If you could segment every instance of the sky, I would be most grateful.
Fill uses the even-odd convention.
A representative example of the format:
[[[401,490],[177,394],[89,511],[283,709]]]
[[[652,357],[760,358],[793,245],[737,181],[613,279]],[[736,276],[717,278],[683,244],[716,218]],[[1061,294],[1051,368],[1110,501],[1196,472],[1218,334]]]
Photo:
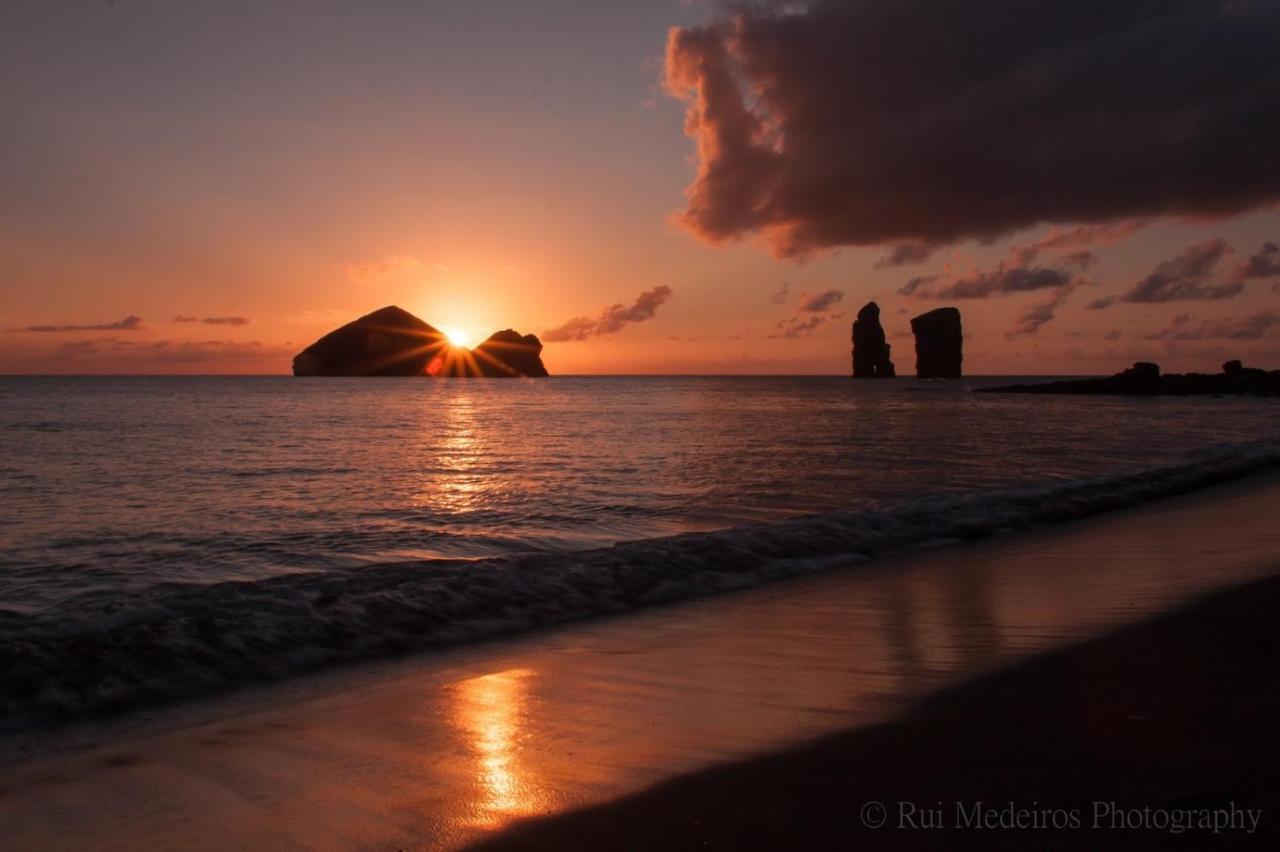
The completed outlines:
[[[859,307],[876,299],[900,375],[913,369],[911,316],[952,304],[963,314],[970,374],[1100,374],[1152,359],[1170,370],[1214,371],[1225,358],[1280,369],[1280,13],[1274,0],[1172,0],[1168,2],[861,0],[724,7],[692,1],[395,2],[5,2],[0,20],[0,373],[288,373],[292,355],[332,328],[390,303],[477,341],[503,327],[540,335],[551,373],[849,373],[850,325]]]

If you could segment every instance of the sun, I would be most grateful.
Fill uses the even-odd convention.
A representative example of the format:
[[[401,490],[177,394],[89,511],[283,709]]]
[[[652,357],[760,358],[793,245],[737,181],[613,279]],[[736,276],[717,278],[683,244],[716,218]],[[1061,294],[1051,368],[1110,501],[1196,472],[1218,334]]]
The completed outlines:
[[[451,345],[455,347],[460,347],[464,348],[468,346],[470,342],[470,336],[468,332],[456,328],[451,329],[444,329],[444,333]]]

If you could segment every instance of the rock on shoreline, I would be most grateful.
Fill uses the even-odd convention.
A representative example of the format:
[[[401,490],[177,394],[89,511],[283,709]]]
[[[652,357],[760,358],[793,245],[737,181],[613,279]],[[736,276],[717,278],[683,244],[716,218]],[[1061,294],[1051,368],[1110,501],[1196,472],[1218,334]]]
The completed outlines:
[[[1269,371],[1244,367],[1239,360],[1232,360],[1222,364],[1222,372],[1215,374],[1190,373],[1180,374],[1162,374],[1158,365],[1150,362],[1137,362],[1130,368],[1109,377],[1060,381],[979,389],[980,392],[1127,395],[1231,395],[1280,396],[1280,370]]]

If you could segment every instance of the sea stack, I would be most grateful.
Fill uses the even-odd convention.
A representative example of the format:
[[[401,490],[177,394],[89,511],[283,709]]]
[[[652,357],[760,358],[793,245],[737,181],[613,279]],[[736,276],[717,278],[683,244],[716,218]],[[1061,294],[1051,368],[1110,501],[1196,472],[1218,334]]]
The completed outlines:
[[[325,335],[294,357],[292,367],[295,376],[382,376],[545,377],[548,373],[540,358],[542,345],[535,335],[521,335],[510,328],[496,333],[472,350],[451,344],[444,333],[399,307],[388,306],[361,317]]]
[[[853,377],[858,378],[890,378],[895,376],[894,366],[890,358],[890,345],[886,343],[886,338],[880,322],[878,305],[874,301],[868,303],[859,311],[856,319],[852,326],[852,348]]]
[[[397,306],[388,306],[361,317],[325,335],[298,354],[293,360],[294,376],[407,376],[424,374],[432,360],[449,346],[444,334],[415,316]]]
[[[962,344],[963,340],[960,311],[954,307],[943,307],[928,312],[911,319],[911,328],[915,338],[917,376],[921,378],[960,378],[962,374]]]
[[[547,377],[548,373],[540,357],[543,346],[537,336],[532,334],[522,335],[511,329],[505,329],[495,333],[471,350],[476,365],[483,375],[491,377]]]

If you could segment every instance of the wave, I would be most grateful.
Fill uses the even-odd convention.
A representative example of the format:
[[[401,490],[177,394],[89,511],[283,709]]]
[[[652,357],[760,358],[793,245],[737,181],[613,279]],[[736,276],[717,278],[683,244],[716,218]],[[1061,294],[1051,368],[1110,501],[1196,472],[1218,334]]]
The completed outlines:
[[[0,610],[0,725],[13,728],[120,710],[144,703],[203,695],[249,682],[270,680],[331,664],[466,642],[745,587],[892,553],[968,540],[1088,516],[1219,483],[1280,463],[1280,441],[1223,446],[1197,454],[1185,463],[1131,474],[994,491],[916,498],[885,509],[807,515],[777,522],[633,541],[597,549],[468,560],[436,560],[367,565],[355,570],[319,571],[208,585],[169,583],[130,593],[87,592],[36,614]]]

